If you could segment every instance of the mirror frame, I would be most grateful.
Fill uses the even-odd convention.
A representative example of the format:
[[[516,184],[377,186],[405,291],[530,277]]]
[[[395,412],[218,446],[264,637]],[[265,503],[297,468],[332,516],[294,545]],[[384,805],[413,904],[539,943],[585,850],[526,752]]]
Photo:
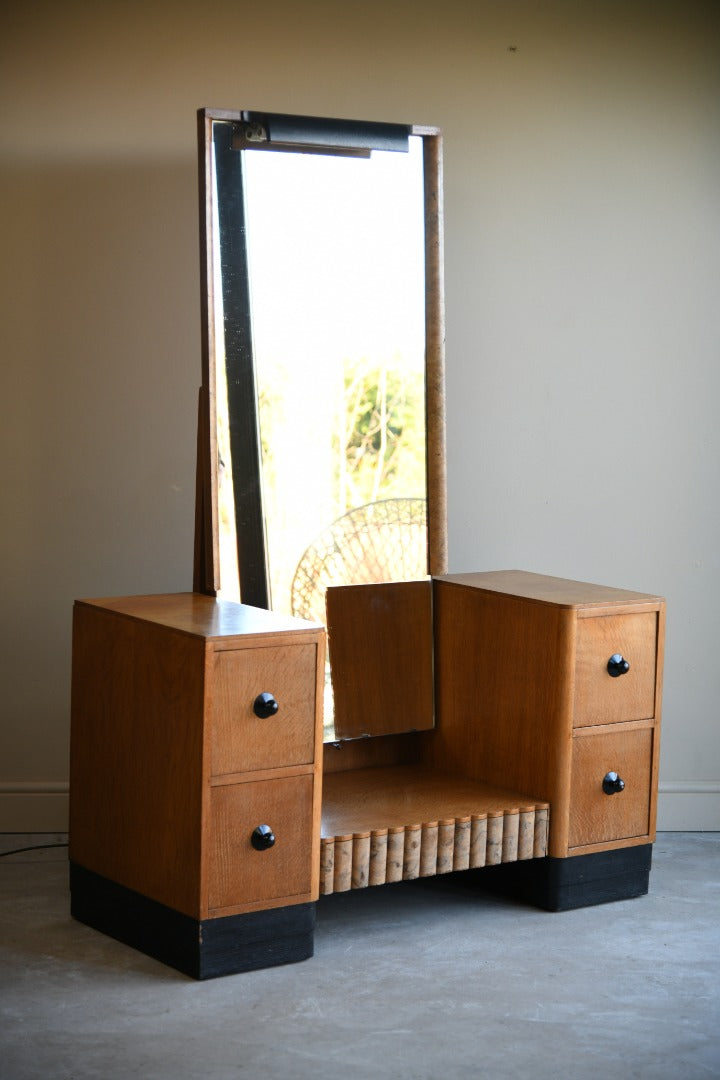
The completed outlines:
[[[213,123],[241,124],[257,114],[245,111],[203,108],[197,114],[202,338],[202,383],[199,394],[193,591],[216,597],[220,587],[220,546],[218,500],[217,399],[217,369],[214,319],[215,289],[215,256],[213,246],[213,202],[212,167]],[[425,373],[426,405],[427,571],[430,576],[447,573],[447,496],[446,473],[443,240],[442,135],[438,128],[410,125],[407,133],[423,138],[425,258]],[[291,118],[321,123],[320,118]],[[253,602],[243,599],[243,583],[240,579],[241,602]]]

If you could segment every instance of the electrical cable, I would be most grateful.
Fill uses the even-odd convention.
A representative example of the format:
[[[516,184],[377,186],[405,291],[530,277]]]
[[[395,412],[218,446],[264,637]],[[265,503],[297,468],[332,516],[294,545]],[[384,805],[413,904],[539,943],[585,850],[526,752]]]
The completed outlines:
[[[57,843],[36,845],[14,849],[8,851],[0,852],[0,858],[10,855],[42,849],[57,848],[66,848],[69,846],[67,842],[63,843]]]

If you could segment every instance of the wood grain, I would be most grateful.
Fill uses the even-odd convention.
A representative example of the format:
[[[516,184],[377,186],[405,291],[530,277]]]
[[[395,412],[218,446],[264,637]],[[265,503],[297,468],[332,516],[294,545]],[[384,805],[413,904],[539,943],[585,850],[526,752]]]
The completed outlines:
[[[116,617],[110,613],[79,602],[74,609],[70,787],[70,858],[75,863],[195,918],[201,917],[200,853],[203,759],[204,642],[178,633],[170,633],[155,625]]]
[[[650,825],[650,789],[653,729],[627,726],[620,730],[596,735],[589,728],[573,740],[572,785],[569,837],[569,848],[631,837],[648,837]],[[625,789],[617,794],[605,795],[602,786],[603,777],[610,771],[617,772],[625,782]]]
[[[424,877],[546,854],[546,828],[535,829],[536,812],[547,825],[547,804],[529,802],[515,793],[502,791],[458,777],[440,775],[430,770],[406,766],[331,774],[326,779],[323,818],[321,893],[325,893]],[[337,871],[338,851],[344,848],[344,866],[352,865],[352,874]],[[526,832],[521,853],[519,838],[521,817]],[[332,847],[336,862],[334,874],[330,872]],[[378,821],[387,823],[376,828]]]
[[[653,717],[655,712],[656,672],[656,658],[658,619],[657,610],[645,613],[623,614],[578,620],[577,631],[574,720],[575,726],[591,726],[621,721],[639,720]],[[607,669],[608,660],[616,653],[621,654],[630,664],[629,672],[617,677],[610,676]]]
[[[423,828],[421,824],[407,827],[404,831],[403,880],[412,880],[420,877],[420,860]]]
[[[398,766],[385,769],[371,769],[325,775],[322,820],[322,837],[328,837],[387,828],[404,828],[421,823],[455,819],[475,814],[518,812],[519,806],[544,805],[544,800],[534,800],[526,795],[470,780],[462,776],[439,772],[427,767]]]
[[[320,691],[324,675],[324,633],[316,626],[189,593],[76,602],[74,613],[70,844],[73,863],[181,913],[202,919],[314,900],[319,895],[322,727]],[[272,679],[289,724],[276,745],[257,728],[237,738],[231,724],[244,711],[253,678]],[[265,814],[278,814],[284,840],[269,853],[257,853],[249,844],[249,835]],[[259,866],[277,872],[258,875]],[[256,855],[269,855],[261,864]]]
[[[428,131],[423,136],[425,216],[426,419],[428,550],[428,574],[444,574],[447,569],[447,506],[445,375],[444,250],[442,137],[439,131]]]
[[[589,614],[596,614],[595,609],[621,605],[626,608],[630,606],[655,608],[662,602],[662,598],[654,595],[601,585],[517,570],[442,575],[442,580],[446,582],[517,598],[527,601],[584,609]]]
[[[534,830],[536,814],[543,824],[547,823],[547,808],[525,808],[522,815],[515,811],[506,814],[500,811],[432,822],[340,837],[323,838],[321,846],[321,893],[326,894],[443,874],[534,857],[533,842],[535,836],[544,838],[537,848],[536,857],[544,857],[547,829]],[[521,853],[519,839],[519,824],[523,820],[528,835]]]
[[[350,890],[352,886],[352,865],[353,839],[351,837],[344,839],[336,838],[334,846],[335,851],[334,860],[333,892],[342,892]]]
[[[195,537],[193,580],[194,591],[215,596],[220,586],[218,484],[216,343],[215,338],[215,279],[212,213],[212,118],[203,110],[198,110],[197,121],[199,217],[200,225],[200,280],[202,383],[200,390],[197,442]]]
[[[311,898],[312,872],[308,847],[312,818],[312,776],[302,776],[261,782],[214,787],[211,796],[211,839],[209,877],[209,907],[211,911],[229,911],[247,904],[279,897],[298,897],[298,902]],[[265,851],[256,851],[251,844],[252,831],[260,824],[269,824],[276,838],[274,846]]]
[[[314,760],[316,727],[315,674],[317,662],[317,646],[312,644],[234,650],[215,653],[213,658],[211,724],[211,770],[213,775],[310,763]],[[277,714],[267,718],[259,718],[252,709],[256,698],[262,692],[272,693],[278,704]]]
[[[334,892],[334,862],[335,838],[323,838],[321,842],[320,888],[321,894],[328,894]]]
[[[646,744],[648,757],[642,762],[646,819],[642,834],[654,839],[665,606],[660,597],[516,571],[446,576],[434,582],[436,731],[418,735],[419,762],[489,783],[501,783],[552,804],[547,851],[554,857],[567,857],[571,847],[616,842],[630,827],[614,809],[615,825],[596,826],[593,835],[582,802],[576,806],[580,751],[572,741],[584,732],[601,735],[614,725],[656,732]],[[614,652],[621,652],[631,664],[629,674],[614,678],[607,673],[607,661]],[[488,858],[496,858],[494,826],[488,821]],[[534,823],[538,849],[545,846],[543,822],[538,816]],[[522,850],[529,849],[529,837],[524,838]]]
[[[376,767],[409,764],[417,760],[419,751],[416,733],[405,733],[401,734],[328,743],[323,744],[323,770],[324,774]]]
[[[267,635],[288,637],[287,644],[292,643],[293,636],[306,641],[308,631],[314,628],[319,638],[322,628],[310,622],[270,611],[194,593],[170,593],[108,598],[85,599],[77,602],[102,609],[127,618],[153,623],[215,643],[216,647],[230,649],[255,645],[259,647],[278,644]]]
[[[344,586],[329,588],[326,596],[330,662],[333,676],[335,734],[338,739],[350,739],[432,728],[434,721],[433,698],[433,672],[432,589],[429,581]]]
[[[436,731],[421,738],[421,761],[449,773],[504,787],[553,804],[551,854],[564,855],[567,849],[567,812],[569,807],[575,612],[555,604],[539,603],[443,579],[434,583]]]
[[[372,886],[386,883],[387,854],[388,844],[388,829],[372,830],[371,837],[369,883]]]

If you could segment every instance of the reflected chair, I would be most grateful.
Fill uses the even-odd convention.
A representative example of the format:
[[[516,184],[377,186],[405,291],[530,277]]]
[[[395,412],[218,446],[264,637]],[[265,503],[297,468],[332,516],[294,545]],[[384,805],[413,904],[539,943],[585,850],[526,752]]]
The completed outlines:
[[[292,614],[319,623],[325,623],[325,591],[332,585],[365,584],[418,579],[427,576],[427,521],[426,500],[419,498],[390,498],[369,503],[346,512],[325,529],[306,550],[298,563],[291,586]]]

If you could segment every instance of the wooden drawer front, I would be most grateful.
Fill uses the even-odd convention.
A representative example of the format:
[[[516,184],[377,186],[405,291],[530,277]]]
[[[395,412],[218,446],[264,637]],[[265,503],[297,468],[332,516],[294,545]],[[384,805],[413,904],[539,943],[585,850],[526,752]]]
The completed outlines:
[[[217,775],[311,763],[314,757],[316,668],[317,647],[313,644],[219,652],[215,655],[212,695],[211,772]],[[252,706],[260,693],[271,693],[279,705],[277,712],[268,718],[258,718]]]
[[[579,735],[573,740],[569,846],[574,847],[646,835],[649,830],[651,765],[653,728],[644,727],[608,733]],[[616,772],[625,784],[624,791],[608,795],[603,790],[603,780],[608,772]]]
[[[575,726],[593,726],[609,723],[653,718],[655,710],[657,612],[650,612],[579,619],[577,623],[576,678],[574,721]],[[608,673],[608,661],[616,652],[631,664],[627,673],[614,677]]]
[[[211,798],[211,845],[209,879],[209,906],[211,910],[240,906],[245,904],[310,893],[312,881],[312,803],[313,781],[311,775],[213,787]],[[275,836],[275,844],[267,850],[257,851],[251,843],[251,837],[257,825],[269,825]]]

